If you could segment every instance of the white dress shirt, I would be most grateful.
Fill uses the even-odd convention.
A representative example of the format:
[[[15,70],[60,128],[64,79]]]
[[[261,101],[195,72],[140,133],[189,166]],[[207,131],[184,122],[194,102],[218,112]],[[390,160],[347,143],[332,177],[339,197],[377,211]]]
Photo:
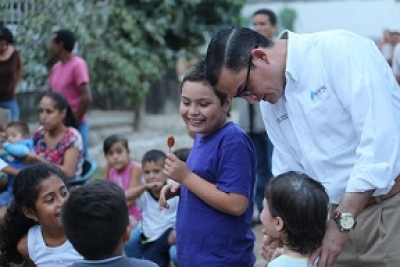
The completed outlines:
[[[283,97],[275,104],[261,102],[261,109],[268,133],[274,145],[273,166],[273,174],[277,175],[289,171],[297,171],[302,172],[319,181],[325,186],[332,203],[338,204],[345,192],[362,192],[375,189],[374,195],[386,194],[394,184],[394,180],[400,173],[400,89],[388,64],[374,43],[370,40],[343,30],[335,30],[309,34],[296,34],[288,31],[288,50],[286,62],[286,85]]]

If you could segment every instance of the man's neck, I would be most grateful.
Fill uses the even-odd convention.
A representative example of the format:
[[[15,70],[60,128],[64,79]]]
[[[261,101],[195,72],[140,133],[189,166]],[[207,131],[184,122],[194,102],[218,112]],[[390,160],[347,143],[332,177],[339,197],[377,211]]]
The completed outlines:
[[[73,57],[72,53],[70,53],[64,52],[66,53],[62,53],[59,59],[62,63],[66,63],[67,62]]]

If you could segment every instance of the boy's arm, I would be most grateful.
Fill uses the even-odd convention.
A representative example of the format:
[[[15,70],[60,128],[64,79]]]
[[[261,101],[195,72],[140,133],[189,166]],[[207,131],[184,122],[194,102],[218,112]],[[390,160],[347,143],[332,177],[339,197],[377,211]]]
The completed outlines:
[[[141,184],[137,186],[130,188],[124,192],[127,197],[129,194],[129,199],[126,200],[131,201],[132,201],[137,199],[145,190],[149,189],[149,188],[148,184],[144,183],[146,184]]]

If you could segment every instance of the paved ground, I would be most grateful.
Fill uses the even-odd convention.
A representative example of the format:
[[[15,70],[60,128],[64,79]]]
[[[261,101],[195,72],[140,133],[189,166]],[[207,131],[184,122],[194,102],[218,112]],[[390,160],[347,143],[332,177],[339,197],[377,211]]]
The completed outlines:
[[[160,149],[166,151],[168,150],[166,142],[168,136],[173,135],[176,141],[174,149],[186,147],[190,147],[192,143],[192,139],[188,135],[185,130],[183,122],[178,114],[150,115],[145,115],[139,131],[133,132],[131,124],[133,115],[129,112],[92,111],[89,116],[91,125],[90,140],[90,147],[89,152],[90,156],[98,162],[100,171],[96,175],[101,176],[101,168],[105,166],[104,156],[102,150],[102,142],[108,135],[116,133],[122,134],[128,137],[132,159],[139,161],[145,152],[150,149]],[[265,261],[260,258],[260,247],[262,239],[261,230],[261,226],[259,225],[253,228],[257,238],[256,242],[255,251],[257,258],[256,267],[266,266]],[[232,114],[232,120],[236,122],[237,115],[234,111]]]

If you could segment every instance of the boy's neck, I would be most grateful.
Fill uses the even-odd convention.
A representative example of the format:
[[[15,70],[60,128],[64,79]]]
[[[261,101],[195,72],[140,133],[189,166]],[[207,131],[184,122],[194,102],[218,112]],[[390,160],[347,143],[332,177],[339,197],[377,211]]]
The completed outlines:
[[[123,256],[123,252],[124,242],[120,242],[120,243],[113,253],[109,255],[101,257],[102,258],[94,259],[86,259],[84,260],[95,261],[100,261],[110,259],[116,257],[118,257]]]

